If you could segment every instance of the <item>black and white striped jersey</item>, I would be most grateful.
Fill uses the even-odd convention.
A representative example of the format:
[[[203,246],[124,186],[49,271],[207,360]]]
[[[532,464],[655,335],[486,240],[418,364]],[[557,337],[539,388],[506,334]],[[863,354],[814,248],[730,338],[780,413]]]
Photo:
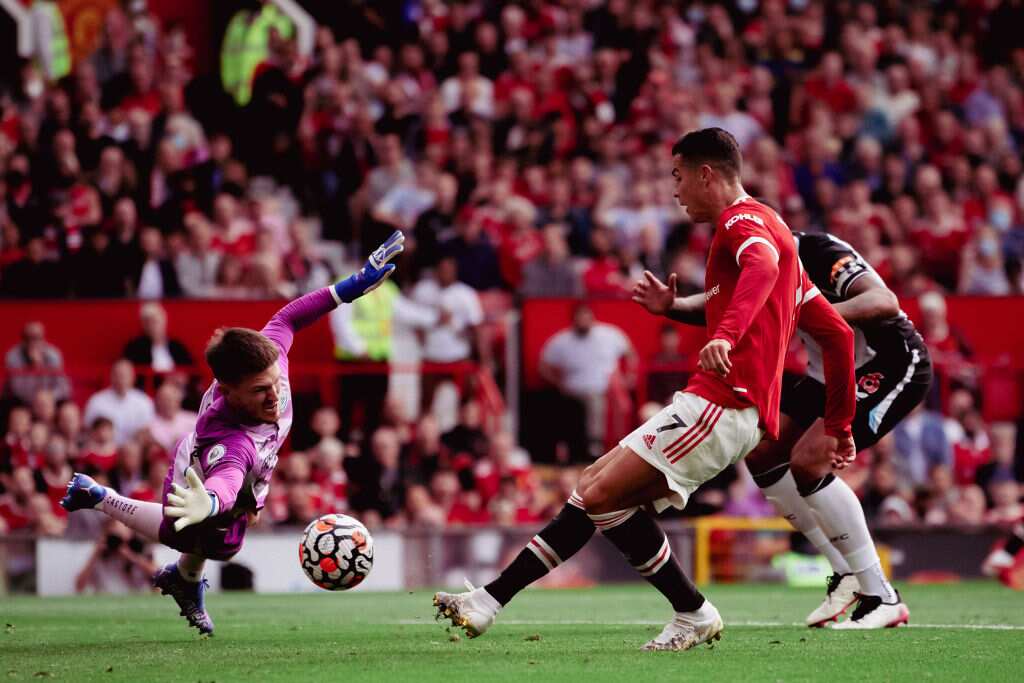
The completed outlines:
[[[881,279],[868,262],[849,244],[829,234],[823,233],[799,233],[793,233],[798,242],[799,256],[811,281],[832,304],[847,300],[852,284],[870,272]],[[924,342],[907,316],[901,310],[898,315],[886,319],[852,326],[855,334],[855,363],[858,368],[880,354],[900,357],[909,355],[911,348]],[[824,383],[821,348],[809,335],[797,330],[808,352],[808,376]]]

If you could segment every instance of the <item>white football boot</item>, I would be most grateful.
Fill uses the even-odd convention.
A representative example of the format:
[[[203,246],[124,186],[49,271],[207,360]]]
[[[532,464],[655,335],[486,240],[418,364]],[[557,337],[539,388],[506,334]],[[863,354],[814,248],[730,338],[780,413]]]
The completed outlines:
[[[830,627],[834,630],[857,630],[891,628],[909,624],[909,610],[902,600],[897,590],[895,603],[885,603],[880,596],[860,595],[858,604],[851,617],[844,621],[836,623]]]
[[[432,603],[438,608],[436,619],[450,618],[452,625],[464,629],[468,638],[475,638],[486,632],[494,622],[497,614],[501,607],[500,603],[482,587],[474,588],[467,578],[465,582],[468,592],[454,594],[443,592],[436,593]]]
[[[846,612],[848,608],[857,601],[860,588],[859,582],[854,574],[845,574],[833,573],[828,580],[826,597],[820,606],[806,617],[806,625],[813,628],[823,627],[829,622],[835,621]]]
[[[678,651],[687,650],[712,640],[720,640],[724,627],[719,611],[706,599],[701,608],[693,612],[677,613],[673,619],[667,624],[659,635],[644,645],[641,649],[645,651]]]
[[[1013,567],[1015,563],[1015,557],[1001,547],[989,553],[984,561],[982,567],[982,573],[986,576],[997,576],[1004,570]]]

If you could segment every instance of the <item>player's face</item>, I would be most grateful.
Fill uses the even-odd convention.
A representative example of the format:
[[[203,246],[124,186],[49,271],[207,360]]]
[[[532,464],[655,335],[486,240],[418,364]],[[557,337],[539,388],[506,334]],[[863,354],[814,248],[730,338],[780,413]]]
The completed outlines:
[[[673,167],[672,174],[675,184],[675,196],[680,205],[687,213],[693,222],[709,222],[718,217],[712,215],[707,206],[706,198],[707,192],[706,166],[697,166],[684,163],[681,156],[675,155],[673,159]]]
[[[224,385],[225,390],[225,397],[231,407],[257,422],[274,423],[280,418],[279,388],[281,371],[276,362],[263,371],[247,377],[234,386]]]

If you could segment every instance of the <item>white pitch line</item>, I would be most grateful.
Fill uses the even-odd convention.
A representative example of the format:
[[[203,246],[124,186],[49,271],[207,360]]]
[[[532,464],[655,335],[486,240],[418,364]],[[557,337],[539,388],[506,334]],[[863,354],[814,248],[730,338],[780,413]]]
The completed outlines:
[[[623,620],[611,621],[589,620],[501,620],[502,625],[552,626],[577,625],[637,626],[657,626],[664,625],[664,621],[648,620]],[[914,628],[981,630],[1004,631],[1024,631],[1024,625],[998,624],[946,624],[910,623],[907,627]],[[725,626],[758,627],[806,627],[803,622],[737,621],[727,621]],[[433,626],[444,622],[436,622],[430,619],[404,619],[391,623],[399,625],[422,625]]]

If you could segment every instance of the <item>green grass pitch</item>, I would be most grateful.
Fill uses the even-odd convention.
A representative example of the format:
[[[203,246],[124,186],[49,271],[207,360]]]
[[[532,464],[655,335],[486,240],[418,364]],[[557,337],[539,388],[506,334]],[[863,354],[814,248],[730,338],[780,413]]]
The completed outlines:
[[[431,592],[278,595],[210,594],[207,603],[218,629],[214,638],[202,640],[185,623],[169,597],[0,598],[0,680],[131,681],[321,681],[414,680],[477,681],[518,679],[571,681],[830,681],[1021,681],[1024,668],[1024,596],[989,582],[938,586],[901,586],[911,612],[911,627],[879,632],[836,632],[806,629],[798,624],[822,597],[823,591],[747,585],[713,585],[706,592],[723,614],[727,626],[720,643],[683,653],[643,653],[637,647],[658,632],[670,613],[661,596],[645,585],[604,587],[584,590],[526,590],[503,612],[493,630],[479,639],[456,638],[432,617]]]

